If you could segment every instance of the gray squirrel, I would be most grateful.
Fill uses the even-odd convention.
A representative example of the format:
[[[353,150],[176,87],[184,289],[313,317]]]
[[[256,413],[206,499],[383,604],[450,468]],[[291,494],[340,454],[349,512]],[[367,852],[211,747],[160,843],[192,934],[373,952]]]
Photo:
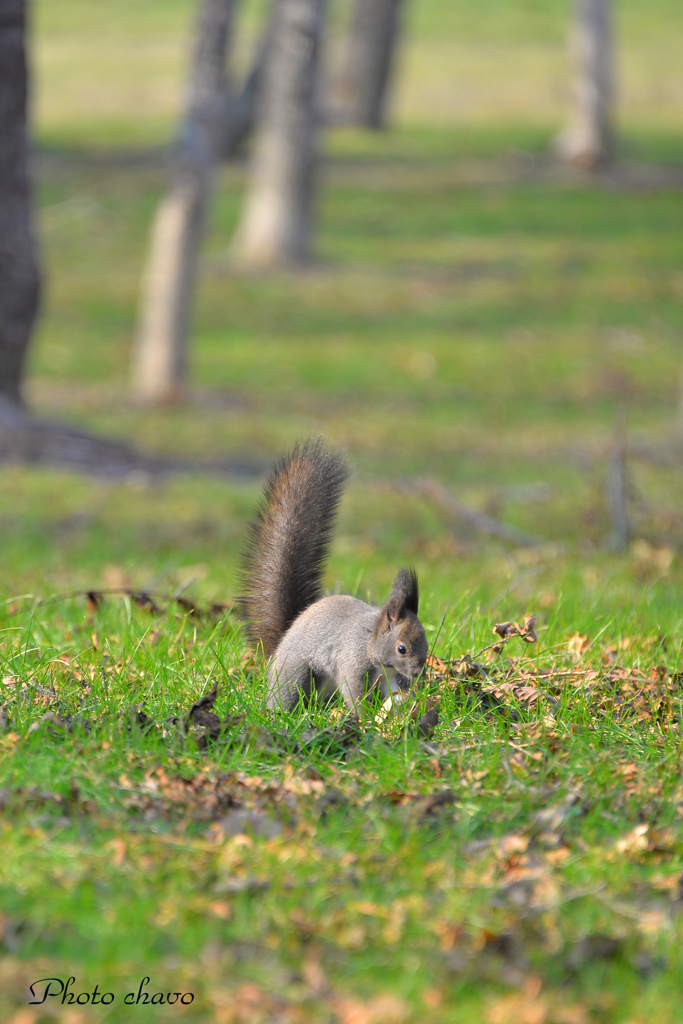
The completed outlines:
[[[379,685],[385,697],[391,692],[408,692],[421,675],[429,651],[424,628],[418,617],[418,582],[415,570],[401,568],[394,580],[388,600],[379,608],[347,595],[322,596],[322,580],[335,517],[350,469],[345,456],[319,437],[298,442],[289,456],[280,457],[270,476],[250,528],[250,537],[240,576],[242,606],[246,614],[250,640],[257,649],[261,647],[267,663],[267,705],[293,711],[302,696],[309,698],[314,688],[323,698],[338,692],[350,710],[357,711],[367,689]]]

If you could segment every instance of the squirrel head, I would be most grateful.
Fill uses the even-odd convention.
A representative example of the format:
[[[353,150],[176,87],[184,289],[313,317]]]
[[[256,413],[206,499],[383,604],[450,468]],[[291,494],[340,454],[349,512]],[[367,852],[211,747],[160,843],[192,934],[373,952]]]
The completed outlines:
[[[423,670],[428,652],[428,646],[424,628],[417,615],[419,598],[417,575],[413,569],[401,568],[395,578],[388,600],[381,608],[375,629],[374,644],[374,658],[377,663],[394,668],[403,677],[411,681],[415,680]]]

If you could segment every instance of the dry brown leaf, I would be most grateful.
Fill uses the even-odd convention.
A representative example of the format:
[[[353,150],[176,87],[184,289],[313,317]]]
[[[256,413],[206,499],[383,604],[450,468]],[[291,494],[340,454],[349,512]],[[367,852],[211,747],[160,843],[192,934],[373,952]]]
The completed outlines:
[[[568,638],[567,645],[567,649],[573,661],[578,661],[591,644],[588,637],[577,632],[573,634]]]
[[[650,826],[647,824],[640,824],[633,829],[615,843],[615,848],[618,853],[630,856],[636,856],[647,850],[649,846],[649,841],[648,834]]]
[[[430,987],[423,990],[421,998],[424,1004],[428,1009],[435,1010],[441,1006],[443,1002],[443,993],[438,988]]]
[[[313,993],[319,995],[326,993],[329,989],[329,984],[326,976],[321,964],[318,950],[314,947],[310,947],[307,952],[301,968],[304,980]]]
[[[9,1024],[34,1024],[37,1018],[37,1013],[29,1008],[22,1008],[10,1019]]]
[[[356,901],[348,903],[348,909],[353,912],[381,918],[388,918],[390,912],[388,907],[377,904],[370,901]]]
[[[676,894],[680,893],[683,881],[683,875],[678,871],[670,875],[659,874],[652,877],[649,884],[654,889],[658,891],[670,892]]]
[[[486,1011],[486,1019],[489,1024],[544,1024],[551,1019],[548,1003],[540,996],[541,980],[536,975],[526,980],[521,992],[508,995],[496,1000],[489,1005]]]
[[[519,636],[527,642],[532,643],[537,642],[537,636],[534,630],[537,620],[536,615],[530,614],[525,617],[523,627],[516,622],[505,622],[495,624],[492,631],[503,639],[509,638],[513,636]]]
[[[524,620],[524,630],[523,639],[529,643],[534,643],[539,640],[535,631],[535,627],[537,622],[537,616],[533,615],[527,615]]]
[[[325,788],[325,784],[322,779],[304,775],[296,772],[292,766],[288,764],[282,784],[283,789],[296,795],[305,795],[320,794],[324,792]]]
[[[519,627],[516,622],[508,621],[501,623],[496,623],[493,627],[493,632],[503,638],[505,638],[509,636],[518,635],[520,631]]]
[[[637,578],[644,579],[654,576],[662,576],[668,574],[673,562],[674,552],[672,548],[665,546],[661,548],[656,548],[643,539],[639,538],[632,542],[630,553],[634,563],[633,570]]]
[[[112,852],[112,862],[116,867],[120,867],[125,860],[126,852],[126,842],[121,838],[115,838],[108,844]]]
[[[570,858],[571,854],[569,847],[564,846],[560,846],[556,848],[547,850],[545,854],[546,861],[552,866],[561,866]]]
[[[563,1004],[554,995],[541,995],[541,980],[536,976],[531,976],[525,982],[521,991],[495,1000],[488,1005],[485,1018],[488,1024],[587,1024],[589,1017],[585,1008],[580,1004]]]
[[[208,908],[213,915],[223,920],[228,920],[231,915],[231,907],[226,901],[216,900],[209,903]]]
[[[382,994],[364,1002],[351,998],[342,998],[334,1001],[334,1007],[340,1024],[400,1024],[407,1016],[408,1011],[406,1005],[396,994]]]
[[[506,860],[516,853],[524,852],[527,850],[530,841],[528,836],[513,833],[502,837],[497,844],[497,852],[499,857]]]
[[[667,910],[663,909],[651,909],[642,911],[639,916],[637,923],[638,930],[643,934],[653,936],[658,934],[671,926],[671,919]]]
[[[245,983],[232,993],[221,991],[212,994],[216,1024],[265,1024],[273,1019],[273,1012],[281,1007],[269,996],[253,983]]]
[[[458,922],[456,923],[445,920],[437,920],[434,924],[434,931],[440,941],[440,948],[445,951],[453,948],[457,944],[463,940],[465,933],[462,923]]]

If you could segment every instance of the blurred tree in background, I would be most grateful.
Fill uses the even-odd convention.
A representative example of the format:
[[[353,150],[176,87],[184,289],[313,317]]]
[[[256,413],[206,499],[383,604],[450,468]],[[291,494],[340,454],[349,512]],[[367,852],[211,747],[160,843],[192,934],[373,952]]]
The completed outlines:
[[[27,111],[28,79],[25,48],[26,0],[3,0],[0,4],[0,396],[15,404],[21,404],[21,389],[27,350],[38,308],[39,274],[32,226],[26,121]]]
[[[158,207],[152,230],[150,253],[145,275],[137,338],[133,353],[133,388],[139,399],[146,401],[168,401],[181,398],[185,377],[188,338],[198,250],[201,239],[205,212],[210,193],[212,168],[215,161],[220,120],[220,103],[224,88],[226,54],[229,50],[234,6],[233,0],[204,0],[200,5],[183,122],[172,161],[170,189]]]
[[[232,156],[251,131],[258,128],[233,248],[234,263],[253,267],[302,266],[313,250],[317,122],[331,111],[321,97],[321,57],[325,57],[329,78],[337,83],[331,119],[373,128],[385,125],[398,44],[405,41],[411,62],[422,19],[430,34],[419,40],[419,64],[407,69],[411,93],[402,85],[397,98],[400,109],[409,108],[413,125],[431,114],[430,98],[440,124],[459,123],[461,100],[470,114],[504,100],[502,81],[515,85],[509,55],[494,83],[484,66],[473,87],[451,55],[491,58],[486,35],[503,19],[502,35],[517,17],[514,7],[492,2],[476,13],[437,2],[405,10],[403,0],[349,0],[332,5],[331,19],[322,0],[283,0],[244,6],[252,54],[248,68],[243,60],[234,61],[241,75],[226,73],[234,0],[206,0],[201,6],[178,145],[172,156],[169,190],[155,216],[133,359],[133,388],[140,399],[162,401],[182,396],[196,263],[215,159]],[[30,228],[25,136],[26,66],[23,51],[24,3],[8,1],[2,5],[3,47],[2,74],[2,218],[0,243],[6,267],[1,280],[0,389],[17,401],[28,341],[37,308],[38,278]],[[574,83],[570,125],[557,144],[563,158],[584,170],[602,168],[614,153],[613,123],[614,87],[611,0],[576,0],[573,21]],[[525,82],[508,109],[531,110],[533,79],[553,57],[549,50],[525,77]],[[553,83],[562,92],[562,70],[557,81],[549,79],[531,119],[552,113]],[[544,16],[558,40],[566,12],[550,2],[538,14]],[[522,13],[510,53],[534,27],[534,17]],[[452,48],[468,18],[477,23],[483,44],[472,34]],[[330,35],[342,57],[334,68],[321,46]],[[89,72],[94,92],[109,86],[83,64],[80,84]],[[67,88],[60,102],[73,122],[74,103]],[[646,21],[637,4],[624,13]],[[176,5],[176,26],[190,5]],[[410,15],[403,40],[400,31],[405,13]],[[145,6],[146,17],[156,17],[154,4]],[[501,120],[510,118],[503,102]]]
[[[311,223],[316,179],[317,91],[319,58],[326,5],[325,0],[278,0],[273,38],[265,73],[254,151],[242,218],[234,243],[236,261],[243,266],[264,267],[300,264],[310,256]]]
[[[356,0],[352,14],[342,77],[337,90],[336,100],[339,105],[337,116],[340,121],[372,129],[379,129],[385,127],[391,79],[399,37],[401,13],[405,0]]]
[[[591,169],[604,165],[611,158],[613,150],[612,126],[613,76],[613,53],[611,0],[574,0],[575,10],[572,39],[573,75],[573,105],[570,126],[558,139],[560,155],[570,163],[580,168]]]

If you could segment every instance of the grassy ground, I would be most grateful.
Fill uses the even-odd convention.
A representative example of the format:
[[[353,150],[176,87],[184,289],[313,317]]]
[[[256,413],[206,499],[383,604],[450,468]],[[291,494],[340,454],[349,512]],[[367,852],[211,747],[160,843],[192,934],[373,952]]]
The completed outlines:
[[[58,143],[101,144],[162,142],[175,122],[187,52],[187,36],[194,12],[193,0],[121,0],[114,6],[98,0],[34,0],[35,57],[38,80],[36,115],[44,137]],[[567,41],[570,6],[566,0],[530,0],[514,4],[506,0],[482,0],[474,6],[445,0],[423,0],[406,6],[407,31],[395,104],[396,116],[402,124],[493,126],[507,124],[557,128],[562,125],[569,95]],[[677,0],[623,0],[615,8],[617,94],[619,121],[628,129],[637,126],[678,134],[683,93],[680,76],[679,40],[683,26],[683,14]],[[267,5],[265,0],[244,0],[234,50],[234,67],[245,68]],[[333,31],[327,47],[333,68],[339,65],[352,0],[330,0]]]
[[[202,606],[233,598],[239,550],[260,484],[191,478],[105,482],[27,466],[0,469],[0,675],[3,690],[0,1017],[21,1024],[154,1020],[340,1022],[680,1022],[683,852],[681,766],[681,476],[676,424],[681,364],[683,257],[678,93],[672,69],[678,4],[620,6],[624,73],[623,162],[604,182],[563,174],[544,156],[561,114],[562,93],[547,86],[558,72],[566,11],[559,5],[477,5],[477,14],[432,0],[416,6],[398,102],[399,131],[379,139],[342,131],[330,136],[319,208],[318,263],[300,275],[239,276],[230,269],[229,249],[245,175],[243,164],[225,169],[217,189],[197,299],[190,402],[182,408],[145,411],[126,398],[128,359],[147,230],[164,178],[152,155],[128,163],[117,148],[163,141],[175,112],[189,3],[89,3],[44,1],[35,7],[40,228],[47,278],[44,315],[32,354],[28,394],[35,407],[157,450],[204,455],[236,450],[263,463],[303,433],[322,431],[349,448],[358,472],[343,503],[328,583],[381,601],[398,565],[410,561],[421,573],[422,615],[437,656],[428,690],[441,706],[440,726],[427,745],[409,724],[376,725],[370,708],[359,735],[345,733],[337,708],[316,708],[288,717],[264,711],[262,671],[249,661],[237,618],[194,617],[160,597],[156,612],[113,594],[100,603],[62,595],[95,588],[183,592]],[[537,546],[519,549],[468,531],[404,483],[416,475],[436,476],[468,503],[539,537]],[[628,418],[631,545],[613,552],[606,486],[609,453],[620,416]],[[29,983],[74,976],[73,992],[113,992],[111,1007],[26,1002]],[[224,732],[205,749],[202,727],[181,728],[191,705],[216,682]],[[514,637],[495,653],[493,624],[537,614],[537,644]],[[125,1005],[146,976],[148,992],[192,992],[191,1005]]]

